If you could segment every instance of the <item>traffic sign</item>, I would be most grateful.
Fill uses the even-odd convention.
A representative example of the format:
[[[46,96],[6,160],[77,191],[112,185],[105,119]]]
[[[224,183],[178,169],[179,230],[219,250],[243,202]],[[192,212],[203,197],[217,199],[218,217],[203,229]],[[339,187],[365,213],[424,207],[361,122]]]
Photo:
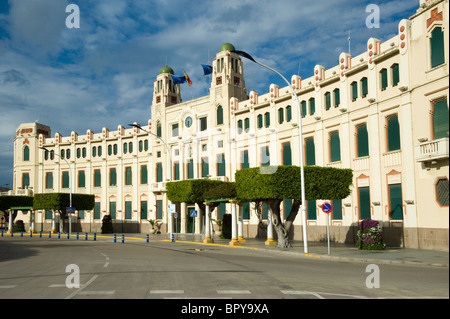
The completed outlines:
[[[177,212],[173,212],[173,215],[176,220],[178,216],[178,213]]]
[[[66,213],[70,213],[68,214],[72,213],[75,213],[75,208],[73,207],[66,207]]]
[[[322,205],[322,210],[323,212],[328,214],[332,212],[332,204],[328,202],[324,203]]]
[[[197,217],[198,216],[198,212],[195,210],[191,210],[190,213],[190,217]]]
[[[176,210],[176,205],[174,204],[170,204],[168,205],[169,207],[169,211],[170,213],[174,213]]]

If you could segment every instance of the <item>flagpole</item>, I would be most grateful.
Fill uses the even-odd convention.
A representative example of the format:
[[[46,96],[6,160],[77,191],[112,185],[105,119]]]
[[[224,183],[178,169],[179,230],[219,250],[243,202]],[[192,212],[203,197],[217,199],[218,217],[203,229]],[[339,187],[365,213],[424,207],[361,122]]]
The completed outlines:
[[[290,90],[294,98],[297,105],[298,115],[299,121],[298,125],[299,131],[299,140],[300,162],[301,196],[301,200],[303,223],[303,233],[304,249],[304,253],[308,253],[307,235],[306,222],[306,212],[305,189],[304,166],[304,159],[302,143],[303,139],[301,119],[301,112],[300,103],[298,97],[290,83],[280,72],[255,60],[248,54],[242,51],[231,51],[246,58],[267,69],[277,74],[287,83]]]

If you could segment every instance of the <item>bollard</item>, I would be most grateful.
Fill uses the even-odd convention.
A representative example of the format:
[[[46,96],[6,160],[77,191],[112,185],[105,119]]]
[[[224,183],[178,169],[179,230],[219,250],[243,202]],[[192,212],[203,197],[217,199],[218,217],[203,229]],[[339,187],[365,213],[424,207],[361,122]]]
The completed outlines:
[[[116,234],[114,234],[114,243],[116,243]]]
[[[122,234],[122,243],[124,243],[124,234]]]
[[[41,239],[42,237],[42,231],[40,231],[39,236]]]
[[[60,239],[60,232],[58,232],[58,239]]]
[[[15,237],[13,235],[13,231],[11,229],[11,237]]]
[[[76,234],[76,238],[78,241],[79,237],[79,232],[77,232]]]
[[[88,240],[88,233],[86,231],[85,236],[85,240]]]
[[[171,241],[174,242],[174,234],[171,234]]]
[[[3,230],[1,230],[1,237],[3,237]]]
[[[33,237],[32,230],[30,230],[30,238]]]
[[[96,233],[94,233],[94,235],[93,240],[96,241]]]
[[[21,236],[19,237],[23,237],[23,231],[21,231]]]
[[[147,234],[146,237],[146,241],[148,244],[149,240],[149,234]]]
[[[67,233],[67,239],[71,238],[70,237],[70,233]]]
[[[51,231],[49,231],[49,238],[51,238]]]

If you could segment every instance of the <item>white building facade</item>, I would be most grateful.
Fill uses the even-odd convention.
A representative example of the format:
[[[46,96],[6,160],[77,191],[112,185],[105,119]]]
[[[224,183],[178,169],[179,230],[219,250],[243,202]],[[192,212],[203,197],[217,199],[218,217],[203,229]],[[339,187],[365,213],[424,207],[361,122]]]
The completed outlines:
[[[155,81],[150,121],[140,124],[143,129],[120,125],[115,131],[104,127],[99,134],[89,130],[83,136],[72,131],[71,136],[51,135],[50,127],[37,123],[21,124],[16,133],[14,163],[14,191],[42,193],[53,192],[95,193],[96,203],[93,211],[77,211],[73,219],[75,230],[99,232],[103,215],[111,214],[116,232],[149,232],[149,219],[163,221],[162,231],[167,233],[170,217],[165,187],[168,181],[205,178],[233,181],[237,169],[265,165],[300,165],[299,148],[303,147],[305,164],[353,169],[352,195],[342,200],[332,200],[331,238],[338,242],[353,242],[359,220],[370,218],[381,221],[388,244],[416,248],[448,250],[449,228],[449,138],[448,105],[449,85],[448,0],[420,1],[420,7],[412,17],[400,21],[396,36],[384,42],[374,38],[368,39],[366,51],[356,56],[343,52],[337,57],[338,64],[330,70],[316,64],[313,76],[304,80],[294,74],[290,81],[301,102],[300,115],[288,88],[270,84],[266,93],[247,92],[244,79],[244,64],[230,43],[223,44],[212,63],[210,95],[185,102],[181,99],[180,86],[172,81],[173,70],[167,66],[162,68]],[[173,232],[202,234],[204,230],[204,213],[194,205],[180,203],[175,206],[179,216],[173,223]],[[323,240],[326,236],[326,215],[319,209],[324,201],[307,201],[308,240]],[[244,237],[255,237],[258,222],[254,204],[244,205],[243,224]],[[35,229],[49,230],[52,222],[52,212],[36,212]],[[223,204],[212,213],[214,220],[231,211],[231,204]],[[302,239],[302,218],[297,216],[294,239]],[[304,143],[299,146],[298,125],[301,121]],[[281,211],[288,213],[292,201],[286,198]],[[193,209],[199,210],[200,216],[192,219],[188,212]],[[269,215],[264,204],[264,219]],[[27,222],[27,216],[16,217]],[[168,156],[165,143],[170,147]],[[45,147],[50,153],[38,148]]]

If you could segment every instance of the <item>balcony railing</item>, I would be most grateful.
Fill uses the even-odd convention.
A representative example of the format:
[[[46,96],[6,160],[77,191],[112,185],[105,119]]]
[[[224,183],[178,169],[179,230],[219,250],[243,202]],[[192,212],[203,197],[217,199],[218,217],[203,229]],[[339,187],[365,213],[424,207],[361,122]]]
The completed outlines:
[[[442,138],[437,140],[427,141],[423,142],[415,146],[415,156],[417,162],[424,162],[436,160],[449,158],[449,138]]]

